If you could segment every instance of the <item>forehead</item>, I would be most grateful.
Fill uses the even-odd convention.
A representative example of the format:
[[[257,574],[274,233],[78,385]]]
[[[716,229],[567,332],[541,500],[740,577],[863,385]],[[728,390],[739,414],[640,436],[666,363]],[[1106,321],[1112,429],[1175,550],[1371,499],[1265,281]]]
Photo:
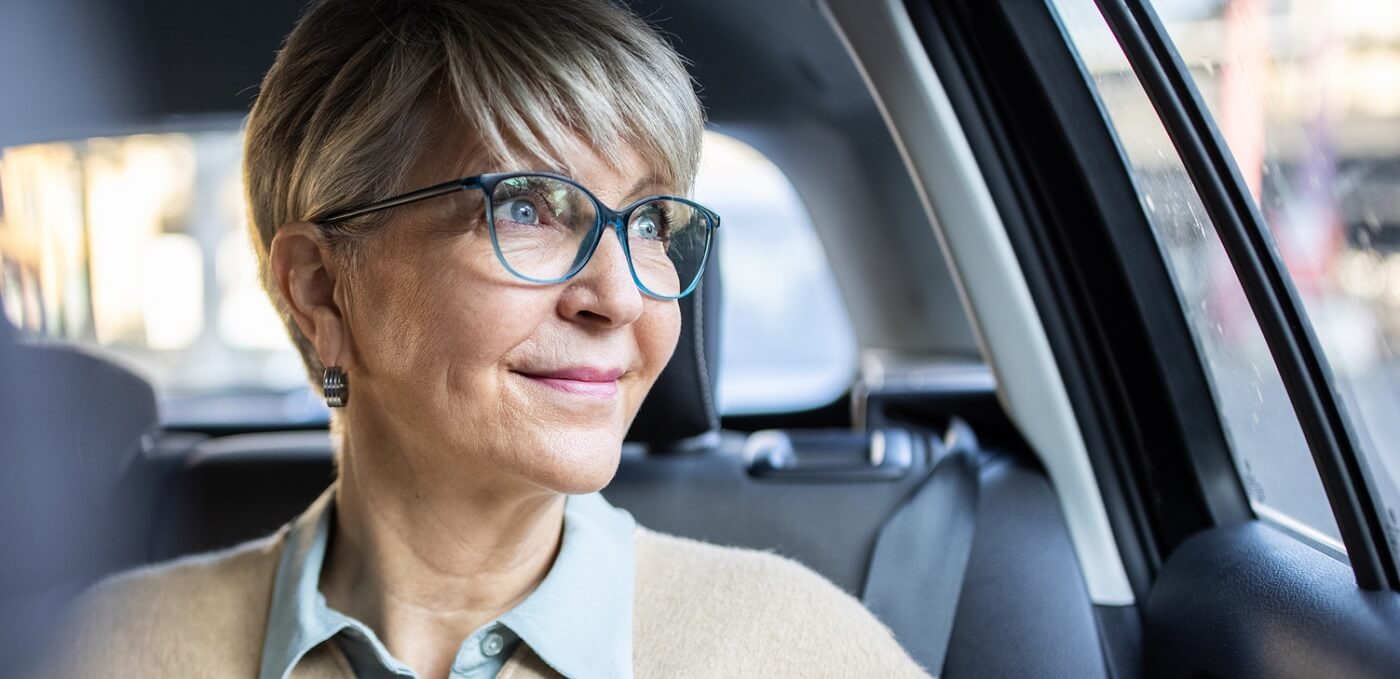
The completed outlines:
[[[541,158],[517,150],[512,158],[500,159],[461,125],[442,125],[425,139],[401,191],[409,191],[458,178],[494,172],[533,171],[549,172],[570,177],[590,190],[601,200],[610,203],[627,199],[636,189],[672,193],[677,188],[668,185],[660,162],[649,162],[631,143],[623,143],[614,163],[599,153],[584,139],[576,137],[561,141],[558,147],[574,149],[571,153],[557,159]]]

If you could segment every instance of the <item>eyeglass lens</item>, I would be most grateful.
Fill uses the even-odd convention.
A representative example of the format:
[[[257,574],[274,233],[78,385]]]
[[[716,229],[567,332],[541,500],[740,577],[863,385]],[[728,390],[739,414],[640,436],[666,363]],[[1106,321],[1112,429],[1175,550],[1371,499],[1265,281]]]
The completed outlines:
[[[561,280],[581,270],[601,231],[594,229],[599,217],[593,200],[577,185],[547,176],[518,176],[499,181],[491,192],[492,215],[496,244],[506,266],[518,276],[541,282]],[[711,230],[710,219],[704,211],[678,200],[655,199],[638,206],[630,215],[626,226],[627,246],[633,274],[646,292],[663,297],[677,297],[688,290],[701,273]]]

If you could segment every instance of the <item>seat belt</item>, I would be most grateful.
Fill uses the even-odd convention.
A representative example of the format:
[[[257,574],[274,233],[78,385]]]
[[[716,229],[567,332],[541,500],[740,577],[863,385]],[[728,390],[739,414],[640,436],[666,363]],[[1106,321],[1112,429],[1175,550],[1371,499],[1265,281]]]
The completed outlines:
[[[935,677],[942,673],[974,536],[979,483],[975,440],[966,424],[956,420],[949,430],[948,452],[934,462],[934,467],[916,491],[887,519],[876,538],[863,593],[862,602],[891,629],[901,645]]]

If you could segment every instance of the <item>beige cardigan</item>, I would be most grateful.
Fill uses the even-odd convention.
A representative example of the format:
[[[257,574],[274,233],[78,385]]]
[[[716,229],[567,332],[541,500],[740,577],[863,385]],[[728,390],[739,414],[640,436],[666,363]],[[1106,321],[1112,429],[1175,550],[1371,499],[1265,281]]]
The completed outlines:
[[[704,677],[873,677],[884,679],[927,676],[899,645],[888,630],[855,599],[797,562],[766,552],[716,546],[637,527],[635,534],[634,672],[637,679]],[[278,533],[222,552],[188,558],[119,575],[100,584],[81,598],[49,666],[40,677],[256,677],[278,557],[287,529]],[[298,679],[354,677],[337,646],[324,642],[300,662],[291,676]],[[522,643],[498,675],[501,679],[560,677]]]

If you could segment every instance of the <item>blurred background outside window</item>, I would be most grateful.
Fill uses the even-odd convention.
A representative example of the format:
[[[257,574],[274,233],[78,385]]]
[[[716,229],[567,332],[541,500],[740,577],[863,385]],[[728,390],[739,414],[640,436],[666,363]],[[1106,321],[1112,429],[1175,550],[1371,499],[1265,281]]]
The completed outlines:
[[[1390,0],[1156,0],[1152,2],[1195,80],[1269,226],[1331,366],[1337,389],[1357,432],[1388,525],[1392,549],[1400,550],[1400,275],[1400,4]],[[1318,532],[1340,550],[1338,532],[1292,409],[1231,266],[1159,120],[1096,9],[1089,0],[1056,0],[1057,9],[1097,87],[1143,195],[1144,205],[1166,252],[1207,368],[1246,489],[1260,514]]]
[[[241,177],[241,135],[233,124],[215,130],[146,134],[5,148],[0,155],[0,295],[7,318],[30,334],[88,345],[130,366],[157,385],[166,424],[273,425],[325,423],[327,412],[306,387],[303,368],[256,277],[256,262],[249,243]],[[722,326],[720,399],[722,412],[770,412],[818,406],[839,397],[852,381],[858,356],[854,334],[823,252],[799,197],[782,172],[756,150],[723,134],[709,132],[694,195],[725,218],[718,242],[725,294]]]

